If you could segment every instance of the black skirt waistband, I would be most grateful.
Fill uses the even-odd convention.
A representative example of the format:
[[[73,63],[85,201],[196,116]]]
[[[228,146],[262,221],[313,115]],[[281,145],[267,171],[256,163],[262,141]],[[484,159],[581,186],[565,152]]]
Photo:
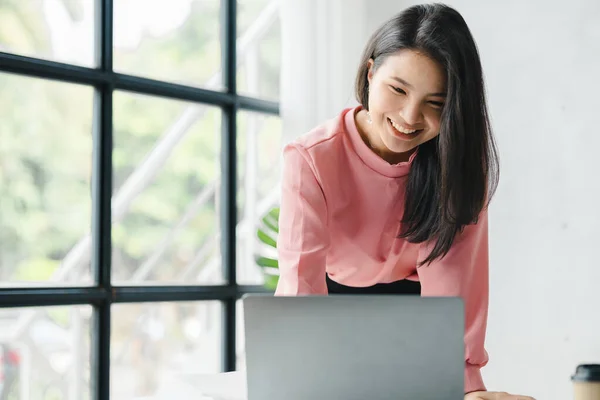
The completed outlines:
[[[420,282],[412,281],[406,279],[392,282],[390,283],[380,283],[366,287],[356,287],[346,286],[334,281],[326,273],[326,281],[329,294],[385,294],[408,295],[421,295],[421,287]]]

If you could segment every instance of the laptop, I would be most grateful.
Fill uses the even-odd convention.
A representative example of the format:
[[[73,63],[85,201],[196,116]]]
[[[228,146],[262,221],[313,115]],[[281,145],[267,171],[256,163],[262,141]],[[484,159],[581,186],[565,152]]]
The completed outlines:
[[[394,399],[460,400],[464,398],[464,309],[462,299],[411,296],[369,295],[354,296],[350,295],[288,297],[254,294],[243,297],[246,355],[246,364],[248,400],[365,400]]]

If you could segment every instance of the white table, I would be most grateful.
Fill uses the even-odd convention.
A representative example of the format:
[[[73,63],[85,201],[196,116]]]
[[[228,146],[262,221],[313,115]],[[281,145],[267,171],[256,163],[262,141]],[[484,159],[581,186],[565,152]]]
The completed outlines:
[[[165,381],[152,400],[172,400],[181,398],[199,400],[247,400],[246,378],[245,371],[237,371],[233,372],[216,374],[204,374],[192,373],[175,375]]]

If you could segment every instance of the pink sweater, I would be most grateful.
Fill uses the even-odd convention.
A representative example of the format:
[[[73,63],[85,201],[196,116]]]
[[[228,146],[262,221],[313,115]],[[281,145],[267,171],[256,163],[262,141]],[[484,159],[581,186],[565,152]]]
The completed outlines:
[[[397,237],[399,233],[399,221],[402,216],[404,194],[407,177],[414,154],[408,162],[391,165],[375,154],[362,140],[355,124],[354,115],[358,108],[344,110],[341,115],[319,126],[285,147],[278,249],[280,275],[276,295],[296,295],[327,294],[326,273],[335,281],[348,286],[367,286],[404,279],[421,281],[422,296],[461,296],[465,305],[465,393],[485,389],[479,369],[489,361],[484,345],[488,307],[488,234],[487,211],[482,212],[477,224],[468,226],[456,240],[447,256],[417,269],[418,260],[425,258],[431,248],[426,244],[412,244]]]

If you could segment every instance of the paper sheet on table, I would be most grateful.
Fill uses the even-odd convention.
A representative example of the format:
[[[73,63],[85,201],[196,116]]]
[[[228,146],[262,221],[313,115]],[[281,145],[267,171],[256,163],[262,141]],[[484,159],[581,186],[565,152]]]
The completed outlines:
[[[185,374],[181,376],[187,383],[197,388],[200,393],[215,400],[247,400],[247,396],[246,375],[245,370],[225,373],[215,374]]]

